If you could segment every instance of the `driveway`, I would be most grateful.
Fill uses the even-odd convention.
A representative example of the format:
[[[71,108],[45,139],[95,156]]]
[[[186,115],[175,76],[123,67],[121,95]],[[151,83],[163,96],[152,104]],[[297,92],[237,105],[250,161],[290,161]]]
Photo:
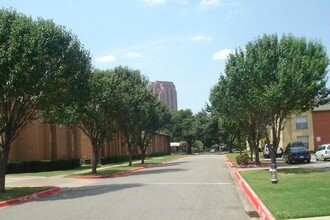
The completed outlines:
[[[239,220],[250,219],[247,210],[250,208],[245,199],[241,197],[236,185],[231,176],[230,171],[226,166],[222,155],[194,155],[177,160],[159,167],[150,168],[127,175],[115,178],[92,180],[77,180],[64,178],[62,184],[60,178],[54,178],[38,179],[30,177],[26,180],[8,179],[7,183],[12,185],[28,183],[36,185],[41,181],[53,181],[54,185],[62,187],[67,186],[62,191],[52,196],[0,209],[0,218],[15,220],[26,219],[43,220],[60,219],[65,220],[80,219],[127,219],[160,220],[165,219],[176,220],[224,219]]]

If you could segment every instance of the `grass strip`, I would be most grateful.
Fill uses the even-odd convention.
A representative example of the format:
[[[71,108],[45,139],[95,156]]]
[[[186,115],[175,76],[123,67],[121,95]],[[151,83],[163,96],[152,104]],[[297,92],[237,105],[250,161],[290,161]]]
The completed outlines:
[[[186,155],[178,154],[171,154],[173,155],[169,155],[158,157],[150,157],[146,158],[145,163],[141,165],[140,161],[136,161],[132,166],[128,166],[127,162],[123,164],[115,166],[108,166],[97,170],[97,175],[107,175],[128,171],[135,169],[139,167],[150,167],[148,166],[159,164],[164,162],[173,160],[181,158],[185,156]],[[71,175],[71,177],[74,176],[85,176],[92,175],[90,169],[89,171],[84,173]]]
[[[2,193],[0,193],[0,201],[4,201],[17,198],[24,196],[29,195],[40,192],[45,191],[54,187],[50,187],[46,186],[47,187],[6,187],[6,192]]]
[[[330,198],[329,196],[330,192],[329,184],[330,185],[329,171],[317,169],[292,168],[290,169],[279,169],[278,174],[279,184],[274,184],[270,183],[271,175],[268,170],[257,170],[241,171],[240,173],[247,182],[277,219],[303,218],[306,217],[330,216],[330,208],[329,210]]]

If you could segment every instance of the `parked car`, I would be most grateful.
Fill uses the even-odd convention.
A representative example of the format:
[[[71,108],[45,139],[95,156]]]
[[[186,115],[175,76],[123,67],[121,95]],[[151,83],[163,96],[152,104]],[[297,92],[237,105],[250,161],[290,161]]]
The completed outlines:
[[[283,161],[286,163],[301,162],[305,162],[310,163],[311,158],[311,154],[310,153],[302,142],[293,142],[289,143],[283,154]]]
[[[320,146],[316,149],[315,156],[316,160],[320,160],[321,159],[323,160],[330,159],[330,144],[324,144]]]
[[[263,155],[265,158],[269,158],[270,156],[270,147],[274,146],[272,145],[274,144],[266,144],[263,150]],[[283,153],[283,149],[279,147],[277,149],[276,157],[282,157]]]

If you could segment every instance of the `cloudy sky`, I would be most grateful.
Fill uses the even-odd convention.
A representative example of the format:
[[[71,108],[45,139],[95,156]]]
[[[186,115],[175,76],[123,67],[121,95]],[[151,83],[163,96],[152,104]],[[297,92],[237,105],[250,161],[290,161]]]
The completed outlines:
[[[13,8],[20,12],[35,18],[40,17],[53,20],[57,24],[62,25],[76,34],[85,48],[89,50],[92,56],[94,66],[101,69],[113,68],[119,65],[127,66],[134,69],[138,69],[152,81],[173,81],[177,88],[179,109],[190,109],[195,113],[200,112],[208,101],[211,88],[216,84],[220,75],[224,70],[226,57],[230,51],[240,47],[262,35],[276,33],[280,36],[289,33],[299,37],[320,41],[326,46],[329,54],[330,48],[330,1],[325,0],[200,0],[39,0],[0,0],[0,7],[5,8]]]

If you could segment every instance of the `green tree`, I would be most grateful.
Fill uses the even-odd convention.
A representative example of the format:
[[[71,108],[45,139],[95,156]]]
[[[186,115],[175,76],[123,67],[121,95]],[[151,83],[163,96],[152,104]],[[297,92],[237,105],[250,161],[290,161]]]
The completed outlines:
[[[0,16],[0,109],[0,192],[5,192],[5,176],[11,144],[19,134],[23,127],[27,125],[30,121],[39,118],[39,112],[48,108],[64,106],[72,101],[74,96],[81,93],[87,82],[91,67],[89,54],[81,45],[77,38],[63,27],[55,25],[52,21],[40,19],[35,21],[28,17],[12,10],[0,9]]]
[[[143,103],[145,92],[148,88],[148,81],[146,77],[141,74],[139,70],[135,70],[124,67],[118,66],[113,71],[114,76],[117,78],[118,83],[116,95],[116,101],[117,105],[115,119],[116,117],[116,123],[127,148],[129,156],[129,166],[132,166],[132,162],[133,148],[136,143],[136,133],[139,129],[139,125],[141,120],[141,116],[144,112]]]
[[[255,151],[256,163],[258,163],[258,147],[259,141],[267,131],[266,127],[270,125],[272,129],[272,138],[273,142],[272,157],[272,163],[276,164],[275,154],[280,140],[280,133],[283,129],[285,125],[285,120],[294,114],[300,113],[309,110],[314,107],[328,102],[329,90],[325,87],[326,81],[327,68],[329,61],[324,46],[320,43],[316,41],[308,41],[304,38],[298,38],[291,35],[285,35],[279,40],[277,35],[265,35],[247,44],[244,51],[240,49],[228,57],[225,70],[225,76],[221,76],[219,81],[212,91],[210,99],[212,104],[219,113],[237,122],[246,133],[248,137],[248,141]]]
[[[171,114],[171,122],[168,129],[171,135],[172,140],[175,141],[186,141],[188,144],[187,149],[187,153],[190,154],[192,153],[192,145],[193,141],[195,138],[196,130],[194,127],[194,116],[191,110],[189,109],[185,109],[187,110],[172,111]]]
[[[327,55],[325,47],[318,41],[308,41],[304,38],[300,38],[289,35],[283,35],[280,40],[276,35],[265,35],[251,43],[251,47],[256,51],[255,65],[259,67],[257,70],[260,74],[262,73],[267,80],[264,86],[265,88],[262,96],[266,101],[264,110],[268,113],[268,117],[271,127],[273,145],[272,154],[272,163],[276,164],[276,153],[278,145],[280,141],[280,132],[284,129],[286,119],[290,118],[293,114],[299,114],[309,110],[319,105],[324,104],[329,102],[329,89],[326,88],[327,72],[327,68],[329,64],[329,59]]]
[[[89,93],[87,97],[87,101],[83,107],[77,111],[78,125],[87,136],[89,137],[91,144],[93,152],[92,165],[92,174],[97,174],[97,163],[99,159],[99,154],[104,145],[104,143],[109,141],[112,139],[113,135],[117,133],[117,128],[115,122],[116,93],[116,88],[118,83],[110,72],[106,70],[106,71],[95,70],[89,80]]]
[[[139,114],[137,123],[137,129],[135,130],[134,143],[138,146],[141,153],[141,164],[144,164],[145,155],[147,148],[151,143],[154,135],[167,124],[170,120],[170,115],[168,110],[164,104],[158,100],[156,96],[152,92],[150,89],[145,89],[141,91],[140,97],[141,99],[139,103],[140,108],[137,114]]]

